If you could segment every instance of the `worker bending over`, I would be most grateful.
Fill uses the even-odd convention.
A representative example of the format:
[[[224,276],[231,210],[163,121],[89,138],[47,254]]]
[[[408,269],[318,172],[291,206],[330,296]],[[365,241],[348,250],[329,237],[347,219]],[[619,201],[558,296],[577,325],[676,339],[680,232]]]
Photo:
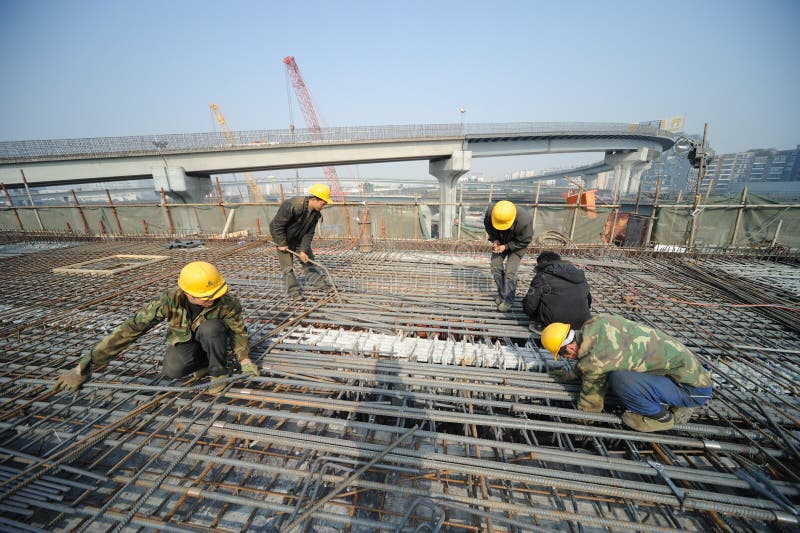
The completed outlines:
[[[512,202],[503,200],[496,203],[487,209],[484,219],[484,226],[492,246],[490,264],[491,272],[497,288],[498,293],[495,298],[498,311],[507,312],[511,310],[516,291],[517,272],[521,261],[533,237],[533,223],[531,214],[522,208],[518,210]]]
[[[248,334],[241,315],[241,305],[237,297],[230,293],[223,277],[211,263],[196,261],[184,266],[178,280],[178,287],[168,290],[136,312],[134,316],[118,326],[80,359],[78,367],[56,378],[55,390],[77,391],[91,376],[92,368],[105,364],[162,321],[166,321],[168,326],[167,340],[168,344],[163,363],[163,375],[176,379],[192,373],[198,379],[210,374],[212,383],[209,392],[217,394],[224,389],[226,382],[213,384],[229,377],[227,366],[227,342],[229,338],[243,373],[257,377],[259,371],[249,357]]]
[[[293,269],[293,257],[289,250],[296,253],[306,274],[308,286],[318,289],[326,289],[328,285],[323,272],[308,261],[315,261],[311,246],[317,223],[321,216],[320,210],[330,202],[330,188],[323,184],[315,184],[310,187],[308,196],[287,199],[281,204],[275,216],[270,223],[271,236],[277,247],[278,258],[287,294],[292,298],[300,298],[301,291]]]
[[[562,381],[582,378],[582,386],[577,408],[584,411],[599,412],[603,411],[605,394],[609,388],[619,397],[626,410],[621,418],[626,425],[638,431],[651,432],[671,429],[677,423],[685,423],[691,418],[696,408],[707,403],[712,393],[711,379],[709,374],[690,350],[677,340],[662,332],[619,316],[607,315],[595,315],[576,330],[564,323],[552,323],[542,331],[541,343],[557,359],[559,355],[577,362],[573,371],[567,374],[554,374]]]
[[[590,316],[590,309],[592,298],[584,272],[552,251],[544,251],[537,258],[536,272],[528,291],[522,302],[523,310],[532,319],[528,327],[534,332],[540,335],[543,328],[553,322],[569,323],[573,329],[579,329]]]

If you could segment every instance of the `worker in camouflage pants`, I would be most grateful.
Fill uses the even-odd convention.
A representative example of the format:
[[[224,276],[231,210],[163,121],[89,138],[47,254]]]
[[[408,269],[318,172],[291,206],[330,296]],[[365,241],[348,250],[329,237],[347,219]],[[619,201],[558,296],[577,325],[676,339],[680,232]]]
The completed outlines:
[[[697,407],[705,405],[713,394],[710,375],[691,351],[677,340],[662,332],[619,316],[597,315],[585,322],[579,330],[572,330],[569,324],[552,323],[543,330],[541,338],[542,346],[549,350],[557,360],[559,355],[577,362],[573,371],[554,373],[561,382],[582,378],[582,386],[577,408],[584,411],[599,412],[603,411],[605,394],[609,388],[619,397],[627,411],[621,416],[624,423],[635,430],[649,432],[671,429],[675,423],[685,423],[690,419]]]
[[[259,375],[258,367],[249,359],[248,334],[241,315],[242,308],[238,298],[229,292],[227,283],[214,266],[204,261],[194,261],[183,267],[178,280],[178,287],[168,290],[136,312],[133,317],[123,322],[81,358],[76,369],[62,374],[56,379],[55,390],[77,391],[91,376],[93,367],[101,367],[114,358],[143,335],[163,321],[168,322],[167,345],[162,372],[166,377],[175,379],[191,374],[197,379],[210,375],[211,385],[208,390],[213,394],[218,394],[226,387],[229,374],[227,367],[227,343],[229,339],[243,373],[253,376]]]

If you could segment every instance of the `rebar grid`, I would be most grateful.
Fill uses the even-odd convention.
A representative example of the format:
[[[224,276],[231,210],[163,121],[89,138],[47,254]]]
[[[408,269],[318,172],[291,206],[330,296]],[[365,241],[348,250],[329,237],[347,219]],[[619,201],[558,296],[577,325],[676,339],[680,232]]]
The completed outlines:
[[[701,416],[666,433],[642,434],[624,428],[612,397],[604,414],[576,411],[577,387],[554,382],[546,371],[563,365],[528,339],[527,321],[517,300],[510,314],[495,311],[487,252],[419,244],[417,249],[362,254],[341,245],[319,250],[316,257],[329,267],[344,302],[309,290],[300,301],[285,298],[274,250],[259,244],[210,243],[201,249],[165,251],[158,241],[100,242],[3,259],[0,277],[7,291],[0,317],[0,381],[5,390],[0,408],[0,523],[6,528],[202,531],[282,530],[313,508],[313,513],[293,530],[619,531],[766,531],[779,525],[796,528],[800,486],[796,465],[800,458],[799,335],[787,322],[795,319],[800,279],[795,265],[731,258],[699,258],[689,266],[683,260],[605,250],[584,251],[572,259],[586,270],[594,298],[594,312],[612,312],[658,327],[686,343],[712,369],[716,396]],[[160,291],[173,286],[182,265],[197,258],[215,263],[244,305],[253,358],[263,370],[260,378],[233,377],[221,396],[206,394],[207,382],[165,379],[161,374],[164,326],[148,333],[76,393],[51,393],[52,377],[73,366],[81,353]],[[52,274],[51,268],[119,253],[168,255],[170,259],[110,277]],[[419,430],[345,487],[345,479],[379,455],[416,423]],[[518,296],[523,296],[532,276],[533,258],[527,257],[520,270]],[[335,489],[342,491],[316,510],[313,506]],[[753,302],[755,284],[760,282],[764,301]],[[726,288],[711,280],[724,271]]]

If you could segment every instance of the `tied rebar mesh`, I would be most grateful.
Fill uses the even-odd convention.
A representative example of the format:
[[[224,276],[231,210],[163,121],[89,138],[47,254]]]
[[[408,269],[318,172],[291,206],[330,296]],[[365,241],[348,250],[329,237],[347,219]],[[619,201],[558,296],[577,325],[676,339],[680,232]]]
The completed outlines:
[[[327,266],[342,298],[306,287],[300,300],[286,298],[276,257],[257,244],[209,242],[201,249],[170,251],[167,259],[109,277],[52,273],[52,268],[121,253],[164,254],[161,243],[132,239],[125,242],[92,242],[4,259],[0,279],[5,291],[0,318],[0,433],[0,524],[9,529],[213,530],[217,531],[284,530],[303,517],[295,530],[480,531],[651,531],[796,528],[800,483],[795,465],[800,458],[800,334],[754,303],[753,286],[762,287],[762,304],[793,308],[800,281],[795,264],[723,256],[697,257],[688,269],[682,259],[653,254],[563,249],[560,254],[583,268],[592,287],[593,311],[619,314],[660,329],[687,345],[710,370],[715,388],[713,401],[688,422],[663,433],[641,434],[621,425],[619,407],[611,396],[604,413],[585,413],[574,408],[580,385],[556,382],[547,372],[564,366],[532,340],[519,301],[531,280],[534,252],[522,262],[516,303],[508,314],[496,311],[487,251],[406,242],[405,248],[361,253],[343,246],[322,247],[315,257]],[[220,397],[204,393],[209,383],[163,378],[164,324],[148,332],[76,393],[51,393],[54,375],[74,367],[82,353],[161,291],[171,287],[188,258],[214,262],[244,307],[252,357],[263,373],[255,379],[234,376]],[[392,447],[415,424],[413,439]],[[711,280],[724,271],[727,291]]]

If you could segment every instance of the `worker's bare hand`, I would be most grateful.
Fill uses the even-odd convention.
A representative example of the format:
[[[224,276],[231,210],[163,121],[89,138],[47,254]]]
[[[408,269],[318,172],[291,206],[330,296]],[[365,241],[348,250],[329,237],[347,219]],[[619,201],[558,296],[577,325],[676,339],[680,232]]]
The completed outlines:
[[[289,249],[289,247],[287,246],[278,246],[277,249],[282,252],[287,252]]]
[[[309,260],[307,253],[300,251],[302,252],[299,252],[298,256],[302,263],[307,263]]]
[[[504,245],[496,245],[495,247],[494,245],[493,251],[494,253],[499,254],[503,253],[506,249],[506,246]]]

